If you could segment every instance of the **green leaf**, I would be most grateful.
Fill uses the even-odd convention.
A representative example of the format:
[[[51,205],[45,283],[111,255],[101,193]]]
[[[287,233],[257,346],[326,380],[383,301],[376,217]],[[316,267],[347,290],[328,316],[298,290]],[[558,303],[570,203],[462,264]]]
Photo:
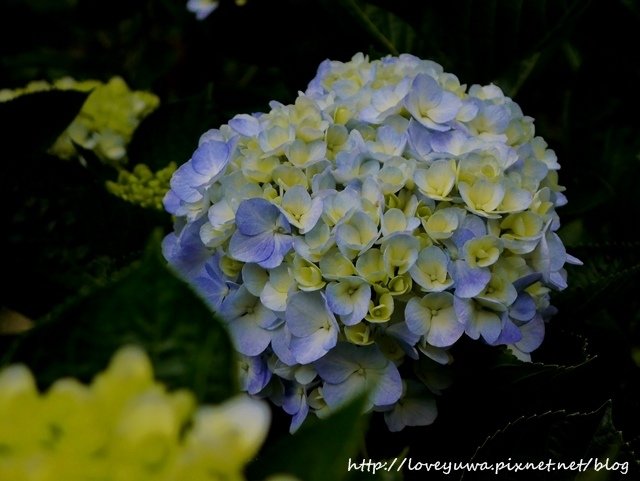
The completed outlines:
[[[591,468],[595,467],[596,460],[602,463],[608,458],[610,467],[615,463],[635,463],[623,440],[622,433],[615,428],[612,421],[612,407],[610,401],[596,410],[588,413],[568,413],[564,411],[556,411],[517,419],[488,437],[476,451],[470,461],[491,463],[502,462],[560,462],[583,461],[585,468],[588,462]],[[618,464],[618,470],[606,473],[612,477],[595,478],[587,471],[581,474],[579,470],[557,469],[538,471],[529,469],[526,473],[526,480],[555,480],[620,479],[624,464]],[[474,480],[497,479],[494,471],[465,472],[461,479],[466,480]],[[523,479],[522,474],[505,469],[500,474],[499,479]],[[627,469],[634,469],[627,464]]]
[[[105,167],[98,162],[84,167],[78,163],[38,154],[27,158],[7,158],[4,164],[4,175],[0,176],[0,200],[5,209],[4,235],[0,237],[0,260],[7,283],[0,293],[0,303],[35,319],[43,316],[58,304],[81,288],[104,283],[111,275],[140,257],[151,232],[158,226],[169,226],[171,216],[132,205],[108,193],[93,167]]]
[[[399,55],[401,53],[407,53],[412,51],[417,37],[414,29],[400,17],[389,11],[374,5],[365,2],[354,0],[341,0],[341,4],[346,11],[353,16],[356,21],[368,32],[385,54]]]
[[[303,481],[339,481],[345,478],[348,473],[348,460],[353,458],[363,437],[366,417],[362,414],[366,393],[359,396],[341,409],[326,419],[305,423],[295,435],[285,437],[271,444],[267,443],[267,448],[249,468],[249,479],[262,479],[269,475],[286,472],[297,477]]]
[[[570,266],[568,270],[569,288],[558,296],[559,306],[570,307],[573,312],[580,315],[597,312],[598,308],[616,304],[616,299],[628,301],[640,276],[640,241],[631,241],[623,242],[610,241],[579,246],[570,247],[570,252],[584,262],[584,266]]]
[[[194,391],[199,400],[205,402],[220,402],[235,392],[234,360],[232,347],[226,330],[190,288],[170,272],[160,254],[159,240],[156,236],[141,261],[132,266],[115,281],[69,302],[60,308],[17,342],[12,352],[5,356],[4,362],[24,362],[34,371],[41,386],[46,387],[60,377],[71,376],[87,381],[106,364],[114,352],[123,344],[136,344],[142,346],[151,357],[158,378],[172,388],[186,387]]]
[[[556,339],[559,335],[561,340],[555,339],[556,344],[560,344],[558,351],[563,350],[567,352],[570,348],[569,339],[580,345],[576,349],[579,350],[578,359],[565,360],[566,363],[556,362],[524,362],[519,360],[506,349],[495,349],[495,360],[490,368],[490,372],[498,378],[500,382],[513,388],[536,385],[542,388],[551,384],[565,382],[569,377],[589,368],[591,363],[597,358],[588,352],[586,339],[577,333],[555,333]]]
[[[153,170],[158,170],[173,161],[180,165],[188,160],[198,145],[198,139],[206,130],[217,126],[212,114],[212,88],[207,88],[199,94],[162,105],[140,124],[128,148],[128,156],[132,165],[143,163],[149,166]]]
[[[464,0],[456,2],[415,2],[399,0],[372,0],[368,3],[381,4],[413,27],[419,42],[412,45],[411,53],[440,62],[447,70],[451,69],[463,82],[478,83],[496,82],[507,91],[516,92],[538,65],[538,55],[549,57],[555,53],[555,47],[572,32],[572,28],[577,18],[591,3],[583,0]],[[390,35],[379,22],[370,19],[372,24],[380,31],[393,47],[398,47],[390,40]],[[387,48],[387,52],[394,53],[393,49]],[[380,39],[378,43],[384,45],[384,40]]]
[[[78,114],[90,92],[52,90],[48,91],[26,94],[6,102],[0,102],[0,123],[2,127],[0,135],[0,142],[7,157],[16,156],[22,157],[30,153],[45,152]]]

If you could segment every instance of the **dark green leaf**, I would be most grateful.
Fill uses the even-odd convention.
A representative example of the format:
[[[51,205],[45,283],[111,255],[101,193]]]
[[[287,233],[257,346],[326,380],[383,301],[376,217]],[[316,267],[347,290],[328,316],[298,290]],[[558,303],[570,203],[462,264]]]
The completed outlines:
[[[88,92],[66,91],[52,90],[23,95],[7,102],[0,103],[0,124],[2,128],[0,132],[0,142],[5,153],[9,159],[13,156],[23,157],[29,153],[46,151],[77,115],[89,94]]]
[[[583,315],[587,313],[594,313],[601,307],[614,304],[616,299],[628,299],[635,284],[634,280],[640,279],[640,241],[617,242],[612,241],[572,247],[569,251],[584,262],[583,266],[570,266],[568,272],[569,288],[558,297],[559,306],[570,306],[574,314]]]
[[[492,463],[503,462],[551,462],[583,462],[585,467],[588,462],[593,470],[597,461],[603,464],[608,457],[610,467],[619,462],[617,470],[607,471],[608,477],[596,479],[623,479],[624,463],[633,463],[631,454],[626,449],[621,432],[617,431],[613,425],[611,403],[609,402],[591,413],[568,413],[564,411],[551,412],[517,419],[487,438],[485,442],[477,449],[471,461]],[[541,470],[530,470],[525,473],[528,480],[543,480],[592,479],[587,471],[581,476],[579,470],[561,469]],[[466,480],[493,480],[497,478],[494,471],[466,472],[461,479]],[[505,468],[500,473],[499,479],[505,480],[523,479],[523,474]],[[637,466],[626,464],[628,470],[633,471]]]
[[[133,266],[117,280],[67,303],[18,342],[13,353],[5,358],[5,362],[24,362],[32,368],[42,386],[46,386],[62,376],[73,376],[86,381],[105,365],[114,352],[123,344],[138,344],[150,354],[158,378],[172,388],[185,387],[192,389],[200,401],[217,402],[226,398],[235,391],[233,354],[231,344],[225,329],[198,297],[169,271],[159,251],[159,242],[156,238],[147,251],[143,260]]]
[[[7,283],[0,293],[0,303],[34,318],[41,317],[57,304],[80,288],[102,283],[113,273],[139,257],[154,227],[170,224],[169,215],[134,206],[115,197],[107,192],[99,174],[94,173],[92,164],[85,168],[76,162],[64,161],[47,155],[34,155],[30,157],[7,162],[0,180],[0,200],[5,208],[4,235],[0,237],[0,260]]]
[[[515,388],[524,385],[531,386],[536,385],[542,388],[547,387],[551,384],[564,382],[578,371],[588,369],[595,358],[587,352],[587,344],[586,339],[574,333],[565,333],[562,337],[565,342],[569,337],[581,344],[580,351],[578,359],[568,360],[566,364],[558,362],[524,362],[517,359],[508,350],[495,350],[495,360],[490,368],[490,372],[497,377],[505,384]],[[565,351],[570,349],[570,344],[562,342]]]
[[[343,7],[363,28],[386,54],[391,54],[395,55],[412,52],[416,38],[416,34],[413,28],[401,18],[388,10],[357,0],[342,0],[341,3]]]
[[[345,478],[348,473],[348,459],[355,460],[356,451],[363,437],[366,417],[361,414],[367,395],[363,394],[325,420],[305,424],[294,436],[288,436],[268,446],[260,456],[249,468],[249,479],[261,479],[272,474],[285,472],[296,476],[302,481],[339,481]]]

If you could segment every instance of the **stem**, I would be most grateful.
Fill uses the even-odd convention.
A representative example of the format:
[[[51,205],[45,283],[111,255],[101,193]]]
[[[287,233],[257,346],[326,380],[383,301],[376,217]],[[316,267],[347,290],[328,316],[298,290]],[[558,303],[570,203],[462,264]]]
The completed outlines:
[[[371,35],[376,40],[389,51],[392,55],[399,55],[399,52],[391,40],[382,32],[378,28],[356,2],[355,0],[341,0],[344,6],[361,24]]]

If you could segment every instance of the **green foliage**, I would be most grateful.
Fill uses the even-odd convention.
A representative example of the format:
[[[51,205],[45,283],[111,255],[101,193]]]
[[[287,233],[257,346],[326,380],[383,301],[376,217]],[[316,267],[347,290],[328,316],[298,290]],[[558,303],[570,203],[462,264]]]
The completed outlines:
[[[411,26],[396,15],[389,11],[371,4],[362,1],[354,0],[341,0],[342,6],[371,36],[378,43],[378,48],[394,55],[399,55],[400,53],[413,51],[416,39],[416,34],[414,30]]]
[[[152,360],[157,378],[172,388],[189,387],[202,402],[218,402],[224,400],[236,391],[234,357],[226,330],[191,289],[170,272],[161,257],[157,236],[155,236],[143,259],[121,273],[110,283],[69,301],[54,311],[15,344],[5,357],[4,362],[24,362],[36,373],[41,384],[47,386],[60,377],[72,376],[87,381],[105,365],[118,347],[128,344],[142,345]]]
[[[6,102],[0,102],[0,123],[2,127],[0,138],[6,157],[20,156],[26,154],[46,151],[77,115],[89,94],[85,92],[52,90],[24,95]]]
[[[591,470],[594,470],[596,460],[603,463],[608,458],[609,465],[627,462],[627,469],[631,471],[637,468],[620,432],[614,427],[610,402],[590,413],[570,413],[562,411],[551,412],[520,418],[508,424],[489,437],[476,451],[470,461],[495,463],[509,459],[511,462],[546,461],[570,463],[583,461],[585,463],[591,462]],[[551,472],[530,470],[525,473],[528,480],[565,480],[571,477],[577,480],[594,479],[593,473],[551,468]],[[479,480],[495,479],[495,473],[490,471],[466,473],[461,479]],[[616,471],[604,471],[598,479],[624,479],[626,474],[620,468]],[[522,473],[509,472],[505,470],[499,479],[519,479]]]
[[[81,289],[107,282],[111,275],[140,256],[151,231],[154,227],[168,224],[169,220],[165,215],[133,206],[107,193],[100,176],[103,172],[99,163],[84,167],[77,163],[64,161],[45,155],[10,157],[5,164],[5,175],[0,180],[0,196],[8,214],[5,219],[6,234],[0,240],[0,254],[5,274],[10,281],[2,291],[3,303],[32,317],[40,317],[55,305]]]
[[[328,479],[339,481],[346,478],[349,458],[356,458],[358,448],[363,436],[366,418],[361,415],[366,398],[366,392],[355,399],[325,420],[308,423],[292,436],[283,438],[273,444],[267,443],[266,448],[249,470],[250,478],[285,472],[295,475],[303,481],[323,481]]]

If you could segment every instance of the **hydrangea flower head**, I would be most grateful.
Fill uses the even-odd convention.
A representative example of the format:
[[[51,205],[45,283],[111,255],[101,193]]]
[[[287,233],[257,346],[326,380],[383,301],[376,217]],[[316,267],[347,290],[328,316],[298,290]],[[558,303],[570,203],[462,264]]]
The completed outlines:
[[[154,379],[151,364],[145,353],[136,347],[129,346],[121,349],[115,354],[108,368],[96,376],[89,386],[72,379],[59,379],[43,394],[39,393],[29,369],[21,365],[13,365],[0,371],[0,406],[3,416],[0,427],[0,479],[23,481],[39,479],[64,479],[73,481],[87,479],[144,481],[159,480],[167,481],[224,479],[244,481],[243,468],[253,458],[265,439],[270,421],[270,411],[266,403],[241,394],[219,405],[196,406],[194,396],[187,390],[170,392]]]
[[[191,159],[175,172],[163,204],[176,218],[175,231],[164,240],[165,256],[226,321],[241,358],[242,383],[251,394],[271,398],[293,416],[292,430],[311,412],[323,416],[363,389],[370,393],[368,408],[384,411],[390,429],[432,423],[436,415],[434,397],[422,377],[402,379],[403,366],[427,357],[437,363],[451,362],[450,348],[464,336],[495,346],[502,345],[525,361],[543,340],[545,323],[552,312],[549,290],[566,288],[564,264],[580,262],[568,254],[556,232],[561,223],[555,209],[567,202],[557,181],[558,158],[535,133],[533,121],[495,85],[467,87],[436,63],[409,55],[374,60],[358,53],[348,62],[324,60],[307,89],[291,106],[272,101],[269,113],[241,114],[203,135]]]

